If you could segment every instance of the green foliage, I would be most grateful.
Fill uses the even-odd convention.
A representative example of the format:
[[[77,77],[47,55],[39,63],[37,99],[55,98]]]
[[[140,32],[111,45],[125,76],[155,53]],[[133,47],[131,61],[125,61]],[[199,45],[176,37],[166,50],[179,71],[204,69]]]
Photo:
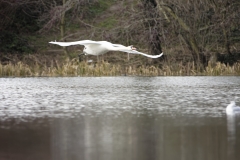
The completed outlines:
[[[116,1],[114,0],[99,0],[98,3],[92,4],[94,5],[89,6],[89,11],[91,14],[91,15],[95,17],[97,15],[101,14],[111,6],[111,4],[112,4]]]
[[[11,32],[6,31],[2,31],[0,34],[0,46],[1,46],[0,50],[1,52],[10,53],[18,52],[19,53],[29,53],[33,51],[34,49],[28,43],[27,39],[16,34]]]
[[[29,53],[33,51],[33,47],[30,46],[28,42],[28,38],[24,37],[23,35],[31,34],[32,33],[36,32],[39,28],[37,21],[37,17],[38,17],[40,13],[39,10],[40,6],[34,5],[29,4],[23,5],[19,2],[16,2],[15,5],[9,5],[11,2],[8,3],[0,2],[0,7],[1,7],[1,5],[5,6],[4,10],[0,11],[0,15],[2,11],[3,12],[2,23],[0,23],[0,50],[1,52],[10,53]]]
[[[39,12],[38,14],[34,13],[36,9],[36,7],[29,6],[25,8],[23,6],[18,9],[17,8],[16,14],[12,15],[13,20],[14,24],[13,22],[11,26],[12,31],[16,33],[16,32],[27,33],[32,33],[38,31],[40,29],[40,25],[39,27],[37,19]]]
[[[117,21],[115,17],[111,16],[113,17],[110,17],[106,19],[99,23],[99,27],[107,29],[111,29],[112,28],[116,25]]]

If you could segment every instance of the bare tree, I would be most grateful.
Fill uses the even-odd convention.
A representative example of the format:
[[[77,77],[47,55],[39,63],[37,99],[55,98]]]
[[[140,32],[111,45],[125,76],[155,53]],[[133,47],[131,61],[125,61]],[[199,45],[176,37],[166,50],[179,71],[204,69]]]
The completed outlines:
[[[197,63],[198,68],[202,68],[203,64],[207,65],[207,54],[217,48],[225,48],[225,53],[231,55],[231,37],[233,32],[237,30],[240,22],[239,17],[240,12],[239,7],[240,4],[238,0],[220,0],[222,1],[208,0],[197,1],[191,0],[180,0],[176,1],[162,0],[141,0],[143,6],[144,6],[146,14],[145,14],[148,20],[149,28],[153,37],[157,34],[161,35],[160,39],[164,38],[164,43],[169,45],[171,47],[176,46],[180,44],[184,44],[189,50],[192,55],[193,59]],[[158,29],[156,32],[152,32],[154,29]],[[161,44],[163,42],[159,41],[157,42]],[[217,46],[224,46],[222,47],[215,47]],[[153,44],[150,42],[151,46]]]
[[[161,31],[161,24],[160,26],[161,20],[158,18],[161,18],[158,12],[156,12],[157,2],[154,0],[142,0],[144,11],[144,23],[145,29],[146,27],[148,31],[147,34],[147,38],[149,42],[150,46],[151,53],[156,55],[162,52],[161,41],[161,34],[160,29]],[[159,60],[154,60],[157,61]]]
[[[37,16],[41,14],[41,11],[37,8],[39,8],[39,4],[41,4],[41,0],[1,0],[0,3],[0,17],[1,15],[0,24],[0,28],[1,30],[5,30],[7,27],[9,30],[9,26],[10,26],[16,22],[15,20],[16,15],[21,13],[27,16],[32,17]]]
[[[87,3],[92,3],[96,1],[96,0],[91,1],[87,0],[62,0],[62,3],[52,3],[49,8],[46,8],[46,13],[41,16],[39,20],[40,22],[44,22],[44,24],[41,30],[39,31],[42,32],[47,31],[55,27],[60,23],[60,29],[61,41],[65,41],[65,19],[67,11],[71,10],[72,9],[80,7],[81,5],[85,5]],[[72,12],[73,15],[71,16],[74,16],[78,14],[77,11],[79,11],[75,9],[76,13]],[[64,51],[67,56],[68,54],[66,47],[64,47]]]

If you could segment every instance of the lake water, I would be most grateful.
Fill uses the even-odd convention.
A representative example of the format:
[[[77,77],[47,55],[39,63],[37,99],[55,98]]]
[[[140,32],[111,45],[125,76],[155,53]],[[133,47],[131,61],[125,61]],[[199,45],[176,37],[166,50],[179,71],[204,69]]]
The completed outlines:
[[[69,77],[65,78],[0,78],[0,159],[15,160],[96,160],[240,160],[240,116],[227,117],[225,113],[226,106],[233,100],[240,106],[240,77]]]

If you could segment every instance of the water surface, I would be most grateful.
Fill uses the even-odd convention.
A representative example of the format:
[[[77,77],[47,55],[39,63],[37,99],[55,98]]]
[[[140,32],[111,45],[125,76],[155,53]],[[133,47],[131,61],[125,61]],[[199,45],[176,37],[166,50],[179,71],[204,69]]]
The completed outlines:
[[[0,159],[46,159],[53,160],[70,159],[89,160],[96,159],[103,160],[122,159],[129,160],[161,159],[170,160],[174,159],[187,160],[200,160],[204,159],[219,160],[236,160],[240,158],[240,116],[226,117],[225,108],[233,99],[240,105],[240,77],[90,77],[72,77],[70,78],[0,78]]]

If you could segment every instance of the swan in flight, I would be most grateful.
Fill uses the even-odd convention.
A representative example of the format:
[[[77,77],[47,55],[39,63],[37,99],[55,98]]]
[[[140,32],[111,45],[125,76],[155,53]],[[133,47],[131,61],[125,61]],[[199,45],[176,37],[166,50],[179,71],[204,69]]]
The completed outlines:
[[[152,58],[158,58],[162,56],[164,54],[162,53],[158,55],[150,55],[140,52],[137,51],[132,45],[127,47],[120,44],[113,44],[109,42],[105,41],[99,41],[85,40],[81,40],[83,41],[67,42],[54,42],[52,41],[48,43],[55,44],[62,46],[80,45],[83,45],[84,47],[83,54],[88,55],[101,55],[106,53],[110,51],[118,51],[130,53],[135,54],[140,54],[147,57]]]
[[[233,115],[235,113],[240,113],[240,108],[238,105],[237,107],[234,101],[230,101],[232,102],[227,106],[226,111],[227,115]]]

